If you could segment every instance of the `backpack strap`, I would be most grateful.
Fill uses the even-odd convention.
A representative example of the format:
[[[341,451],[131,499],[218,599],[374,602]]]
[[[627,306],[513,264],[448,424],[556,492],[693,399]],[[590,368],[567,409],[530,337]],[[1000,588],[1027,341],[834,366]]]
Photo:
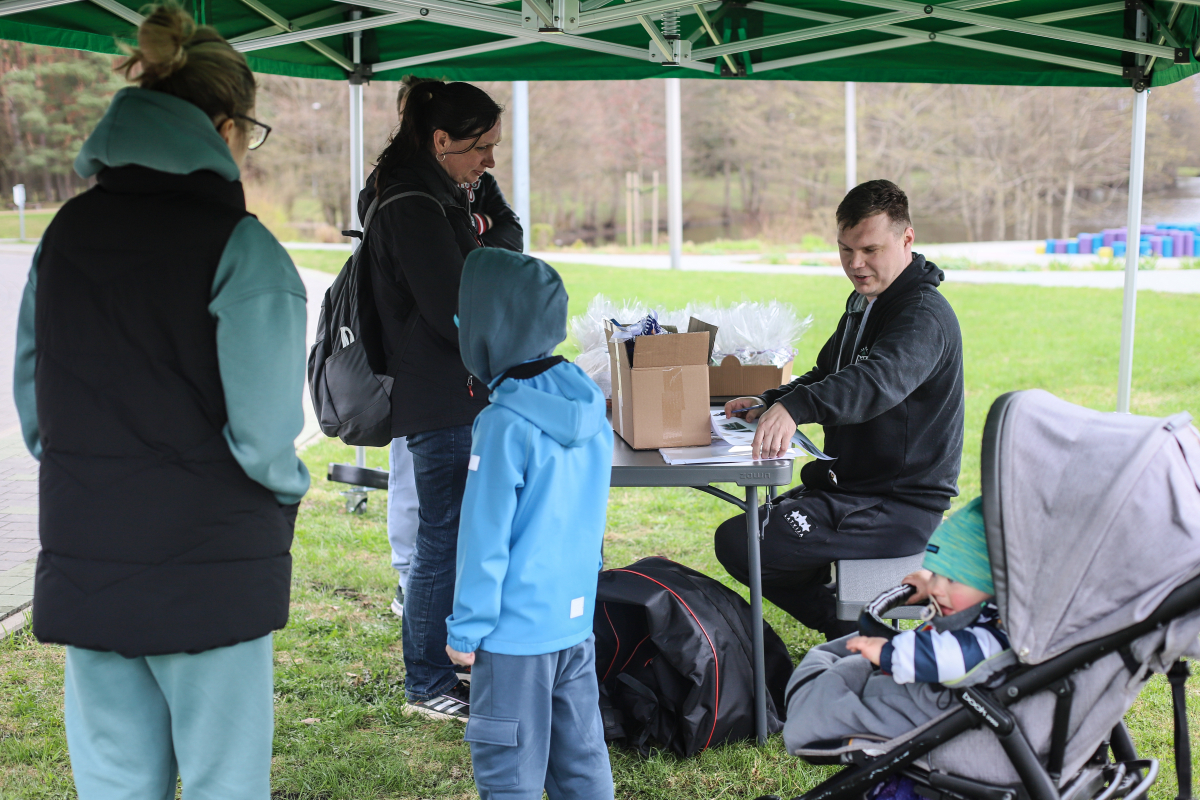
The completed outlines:
[[[362,238],[358,248],[354,254],[356,263],[365,247],[367,234],[371,224],[377,212],[393,201],[412,196],[426,197],[433,201],[445,217],[445,209],[437,198],[427,192],[419,191],[408,191],[387,196],[381,201],[379,197],[374,198],[369,206],[363,222]],[[394,353],[394,365],[389,374],[393,372],[398,367],[407,348],[408,342],[421,315],[418,307],[414,301],[413,307]],[[390,376],[395,378],[394,373]]]

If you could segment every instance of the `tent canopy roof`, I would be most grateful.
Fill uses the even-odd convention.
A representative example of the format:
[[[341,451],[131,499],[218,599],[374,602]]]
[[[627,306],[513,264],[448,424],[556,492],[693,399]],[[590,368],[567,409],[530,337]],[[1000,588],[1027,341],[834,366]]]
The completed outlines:
[[[1122,0],[923,0],[787,0],[695,3],[691,0],[509,0],[355,0],[194,0],[197,20],[211,24],[247,55],[255,72],[344,80],[353,68],[353,31],[362,30],[362,74],[374,80],[395,80],[410,71],[459,80],[566,80],[680,78],[862,81],[1077,86],[1129,86],[1149,67],[1148,85],[1167,85],[1200,71],[1194,51],[1200,32],[1200,0],[1145,0],[1150,27],[1146,42],[1135,41],[1135,12]],[[0,39],[118,54],[118,38],[131,42],[141,0],[0,0]],[[678,19],[679,42],[663,37],[673,15]],[[673,51],[681,66],[663,65],[663,48]],[[566,29],[563,33],[544,30],[556,24]]]

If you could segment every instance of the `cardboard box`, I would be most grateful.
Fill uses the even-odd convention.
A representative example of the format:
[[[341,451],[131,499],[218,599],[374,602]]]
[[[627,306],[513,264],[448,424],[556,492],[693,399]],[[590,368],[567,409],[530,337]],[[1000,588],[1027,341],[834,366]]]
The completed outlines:
[[[711,440],[708,355],[711,335],[705,331],[696,333],[670,334],[638,337],[635,341],[631,363],[626,343],[608,342],[613,391],[612,420],[614,431],[636,450],[709,444]],[[606,333],[611,340],[612,326],[606,323]]]
[[[711,395],[717,397],[757,396],[770,389],[776,388],[791,381],[792,361],[781,367],[765,365],[742,365],[736,356],[729,355],[724,358],[719,366],[710,366],[709,371],[709,383]]]

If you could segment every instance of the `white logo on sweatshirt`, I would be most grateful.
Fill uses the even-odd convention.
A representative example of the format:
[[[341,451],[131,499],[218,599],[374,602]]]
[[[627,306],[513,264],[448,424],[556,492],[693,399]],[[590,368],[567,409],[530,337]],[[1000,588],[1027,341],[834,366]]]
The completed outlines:
[[[786,518],[791,525],[801,536],[810,530],[811,526],[806,517],[797,509],[790,513]]]

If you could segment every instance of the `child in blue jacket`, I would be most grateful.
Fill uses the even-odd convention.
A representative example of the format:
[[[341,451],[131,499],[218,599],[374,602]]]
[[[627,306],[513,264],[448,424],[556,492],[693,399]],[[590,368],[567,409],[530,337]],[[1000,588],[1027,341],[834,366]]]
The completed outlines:
[[[447,653],[456,664],[472,666],[469,718],[464,738],[470,743],[475,780],[481,797],[540,800],[544,788],[551,800],[612,800],[613,784],[598,702],[592,623],[610,480],[613,439],[600,389],[579,367],[549,353],[566,337],[567,296],[558,274],[541,260],[509,251],[479,248],[465,259],[459,294],[459,344],[465,366],[491,389],[490,405],[476,418],[460,521],[453,613],[447,619]]]

